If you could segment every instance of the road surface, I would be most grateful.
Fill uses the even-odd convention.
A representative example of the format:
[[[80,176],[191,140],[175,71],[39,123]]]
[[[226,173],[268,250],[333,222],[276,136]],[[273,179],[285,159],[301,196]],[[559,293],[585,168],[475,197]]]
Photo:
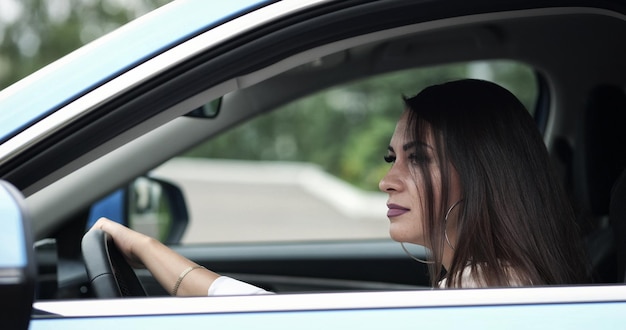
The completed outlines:
[[[152,173],[157,176],[176,183],[183,189],[190,215],[190,223],[183,238],[183,243],[285,241],[378,238],[388,238],[388,221],[386,217],[386,194],[361,191],[329,175],[313,165],[293,163],[225,161],[185,158],[177,158],[165,164]]]

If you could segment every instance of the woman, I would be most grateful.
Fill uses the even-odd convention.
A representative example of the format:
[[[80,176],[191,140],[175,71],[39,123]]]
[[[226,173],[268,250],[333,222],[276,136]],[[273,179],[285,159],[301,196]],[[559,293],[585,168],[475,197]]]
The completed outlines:
[[[542,139],[531,117],[520,102],[508,91],[492,83],[478,80],[460,80],[427,88],[416,96],[406,100],[406,109],[398,122],[385,160],[392,163],[390,171],[380,182],[380,189],[389,194],[390,236],[397,241],[423,245],[430,250],[429,268],[433,287],[483,287],[580,283],[584,281],[584,263],[571,207],[551,173],[548,155]],[[110,234],[133,267],[147,267],[160,284],[174,295],[219,295],[268,293],[263,289],[214,273],[177,254],[158,241],[103,218],[93,226]]]
[[[424,245],[431,251],[430,273],[433,285],[441,287],[483,287],[582,283],[585,278],[584,260],[571,206],[551,172],[547,150],[532,118],[521,103],[509,92],[496,84],[479,80],[460,80],[430,87],[406,101],[406,110],[397,125],[386,160],[393,163],[391,170],[380,183],[380,189],[389,194],[390,235],[394,240]],[[439,283],[442,266],[447,273]]]

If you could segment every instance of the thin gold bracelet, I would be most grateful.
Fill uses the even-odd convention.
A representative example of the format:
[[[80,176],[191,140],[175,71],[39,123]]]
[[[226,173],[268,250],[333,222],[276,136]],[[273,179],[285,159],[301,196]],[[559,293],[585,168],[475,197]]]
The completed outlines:
[[[178,278],[172,290],[172,296],[176,296],[180,285],[185,277],[186,276],[192,271],[199,268],[205,268],[205,267],[198,265],[190,267],[189,267],[182,272],[181,273]]]

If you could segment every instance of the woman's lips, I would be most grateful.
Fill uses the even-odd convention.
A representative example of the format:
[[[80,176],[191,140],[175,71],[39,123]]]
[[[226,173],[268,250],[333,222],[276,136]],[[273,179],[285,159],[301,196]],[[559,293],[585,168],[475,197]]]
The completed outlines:
[[[388,208],[387,217],[391,218],[392,217],[396,217],[408,212],[410,210],[407,208],[403,207],[399,205],[393,204],[387,204]]]

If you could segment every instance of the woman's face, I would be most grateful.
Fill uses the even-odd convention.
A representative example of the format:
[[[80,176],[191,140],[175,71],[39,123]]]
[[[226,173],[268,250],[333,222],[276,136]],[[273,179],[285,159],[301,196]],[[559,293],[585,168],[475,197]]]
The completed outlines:
[[[387,205],[388,209],[387,215],[390,221],[390,237],[396,241],[412,243],[430,247],[426,239],[424,227],[425,221],[426,189],[424,183],[424,175],[430,175],[434,194],[434,205],[436,209],[440,209],[441,183],[441,177],[440,166],[437,160],[434,140],[431,134],[427,134],[427,141],[410,141],[406,131],[408,112],[405,111],[398,122],[390,143],[386,160],[393,163],[388,173],[379,183],[380,190],[389,194]],[[450,200],[454,201],[460,200],[460,191],[458,175],[452,166],[449,166],[451,173],[451,186],[453,190],[449,192]],[[454,241],[456,237],[454,229],[454,218],[457,214],[451,213],[448,223],[447,232],[450,239]],[[420,166],[426,164],[429,173],[421,173]]]

